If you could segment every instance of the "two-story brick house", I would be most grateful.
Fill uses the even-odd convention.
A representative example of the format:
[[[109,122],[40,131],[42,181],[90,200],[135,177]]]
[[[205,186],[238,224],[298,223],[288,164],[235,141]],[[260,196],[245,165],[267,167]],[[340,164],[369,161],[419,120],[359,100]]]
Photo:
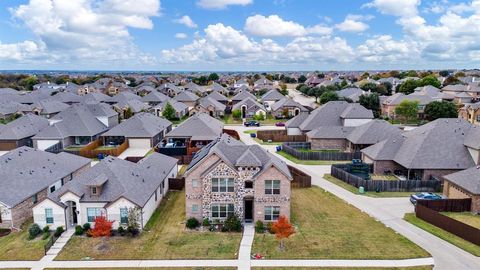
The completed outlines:
[[[225,219],[229,216],[235,214],[244,222],[255,222],[259,220],[263,222],[271,222],[276,220],[280,214],[290,217],[290,201],[291,191],[290,184],[292,177],[286,164],[272,154],[257,145],[246,145],[225,134],[212,142],[197,153],[188,168],[186,174],[186,218],[194,217],[200,220],[207,218],[212,221]]]

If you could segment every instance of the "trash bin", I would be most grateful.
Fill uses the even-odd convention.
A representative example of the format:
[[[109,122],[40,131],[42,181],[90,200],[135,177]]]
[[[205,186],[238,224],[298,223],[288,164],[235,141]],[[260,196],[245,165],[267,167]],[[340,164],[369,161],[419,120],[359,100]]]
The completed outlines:
[[[256,133],[252,133],[250,134],[251,138],[256,138]]]
[[[360,194],[364,194],[365,192],[364,187],[362,186],[359,187],[359,192]]]
[[[97,155],[98,160],[103,160],[104,156],[101,152],[100,154]]]
[[[276,146],[276,151],[281,151],[282,150],[282,146],[281,145],[277,145],[279,146]]]

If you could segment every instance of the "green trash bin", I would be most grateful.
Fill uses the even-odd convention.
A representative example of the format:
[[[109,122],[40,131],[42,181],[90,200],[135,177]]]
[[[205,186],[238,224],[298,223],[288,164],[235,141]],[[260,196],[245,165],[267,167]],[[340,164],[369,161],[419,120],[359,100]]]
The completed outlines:
[[[364,194],[365,192],[364,187],[362,186],[359,187],[359,192],[360,194]]]

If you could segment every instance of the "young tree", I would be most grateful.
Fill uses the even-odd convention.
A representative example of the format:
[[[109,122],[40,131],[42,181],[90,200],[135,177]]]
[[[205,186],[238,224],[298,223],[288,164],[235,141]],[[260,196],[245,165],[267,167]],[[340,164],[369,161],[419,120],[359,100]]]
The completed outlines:
[[[441,84],[439,80],[433,75],[429,75],[427,76],[426,76],[419,81],[418,86],[423,86],[430,85],[435,87],[440,88]]]
[[[108,237],[112,234],[111,233],[113,221],[109,221],[105,216],[97,216],[94,221],[95,223],[94,228],[89,231],[90,235],[95,238],[100,237]]]
[[[415,100],[403,100],[395,109],[395,113],[404,119],[408,123],[409,121],[417,119],[418,115],[419,101]]]
[[[456,118],[458,117],[458,113],[456,105],[454,103],[445,101],[434,101],[426,105],[425,110],[425,114],[427,119],[431,121],[435,120],[439,118]]]
[[[284,239],[288,239],[291,235],[295,233],[295,231],[293,225],[291,224],[286,216],[280,215],[282,216],[279,216],[278,220],[272,224],[272,228],[274,232],[276,237],[280,242],[279,246],[280,250],[284,250],[285,246],[284,243]]]
[[[324,104],[330,101],[338,101],[339,99],[339,98],[336,92],[330,91],[328,91],[324,93],[320,96],[320,104]]]
[[[130,107],[127,107],[124,112],[124,119],[128,119],[133,116],[133,113]]]
[[[217,81],[219,79],[219,75],[216,73],[211,73],[208,77],[208,81]]]
[[[410,80],[406,80],[405,82],[401,84],[399,88],[399,92],[403,93],[406,95],[413,93],[415,88],[418,87],[418,83],[415,80],[411,79]]]
[[[163,109],[162,114],[162,116],[169,120],[172,120],[176,118],[175,111],[175,110],[172,105],[168,102],[167,102]]]
[[[374,117],[377,118],[380,116],[380,104],[379,95],[376,93],[372,93],[368,94],[362,94],[359,98],[359,103],[364,107],[373,111]]]

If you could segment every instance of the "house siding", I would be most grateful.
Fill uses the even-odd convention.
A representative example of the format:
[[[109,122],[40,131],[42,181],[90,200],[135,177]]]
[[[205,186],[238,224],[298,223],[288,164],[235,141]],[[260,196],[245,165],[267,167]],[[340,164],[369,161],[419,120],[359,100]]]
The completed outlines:
[[[332,149],[345,150],[347,147],[348,141],[345,139],[316,139],[308,138],[307,136],[307,141],[311,143],[311,149],[314,150],[325,150]]]

